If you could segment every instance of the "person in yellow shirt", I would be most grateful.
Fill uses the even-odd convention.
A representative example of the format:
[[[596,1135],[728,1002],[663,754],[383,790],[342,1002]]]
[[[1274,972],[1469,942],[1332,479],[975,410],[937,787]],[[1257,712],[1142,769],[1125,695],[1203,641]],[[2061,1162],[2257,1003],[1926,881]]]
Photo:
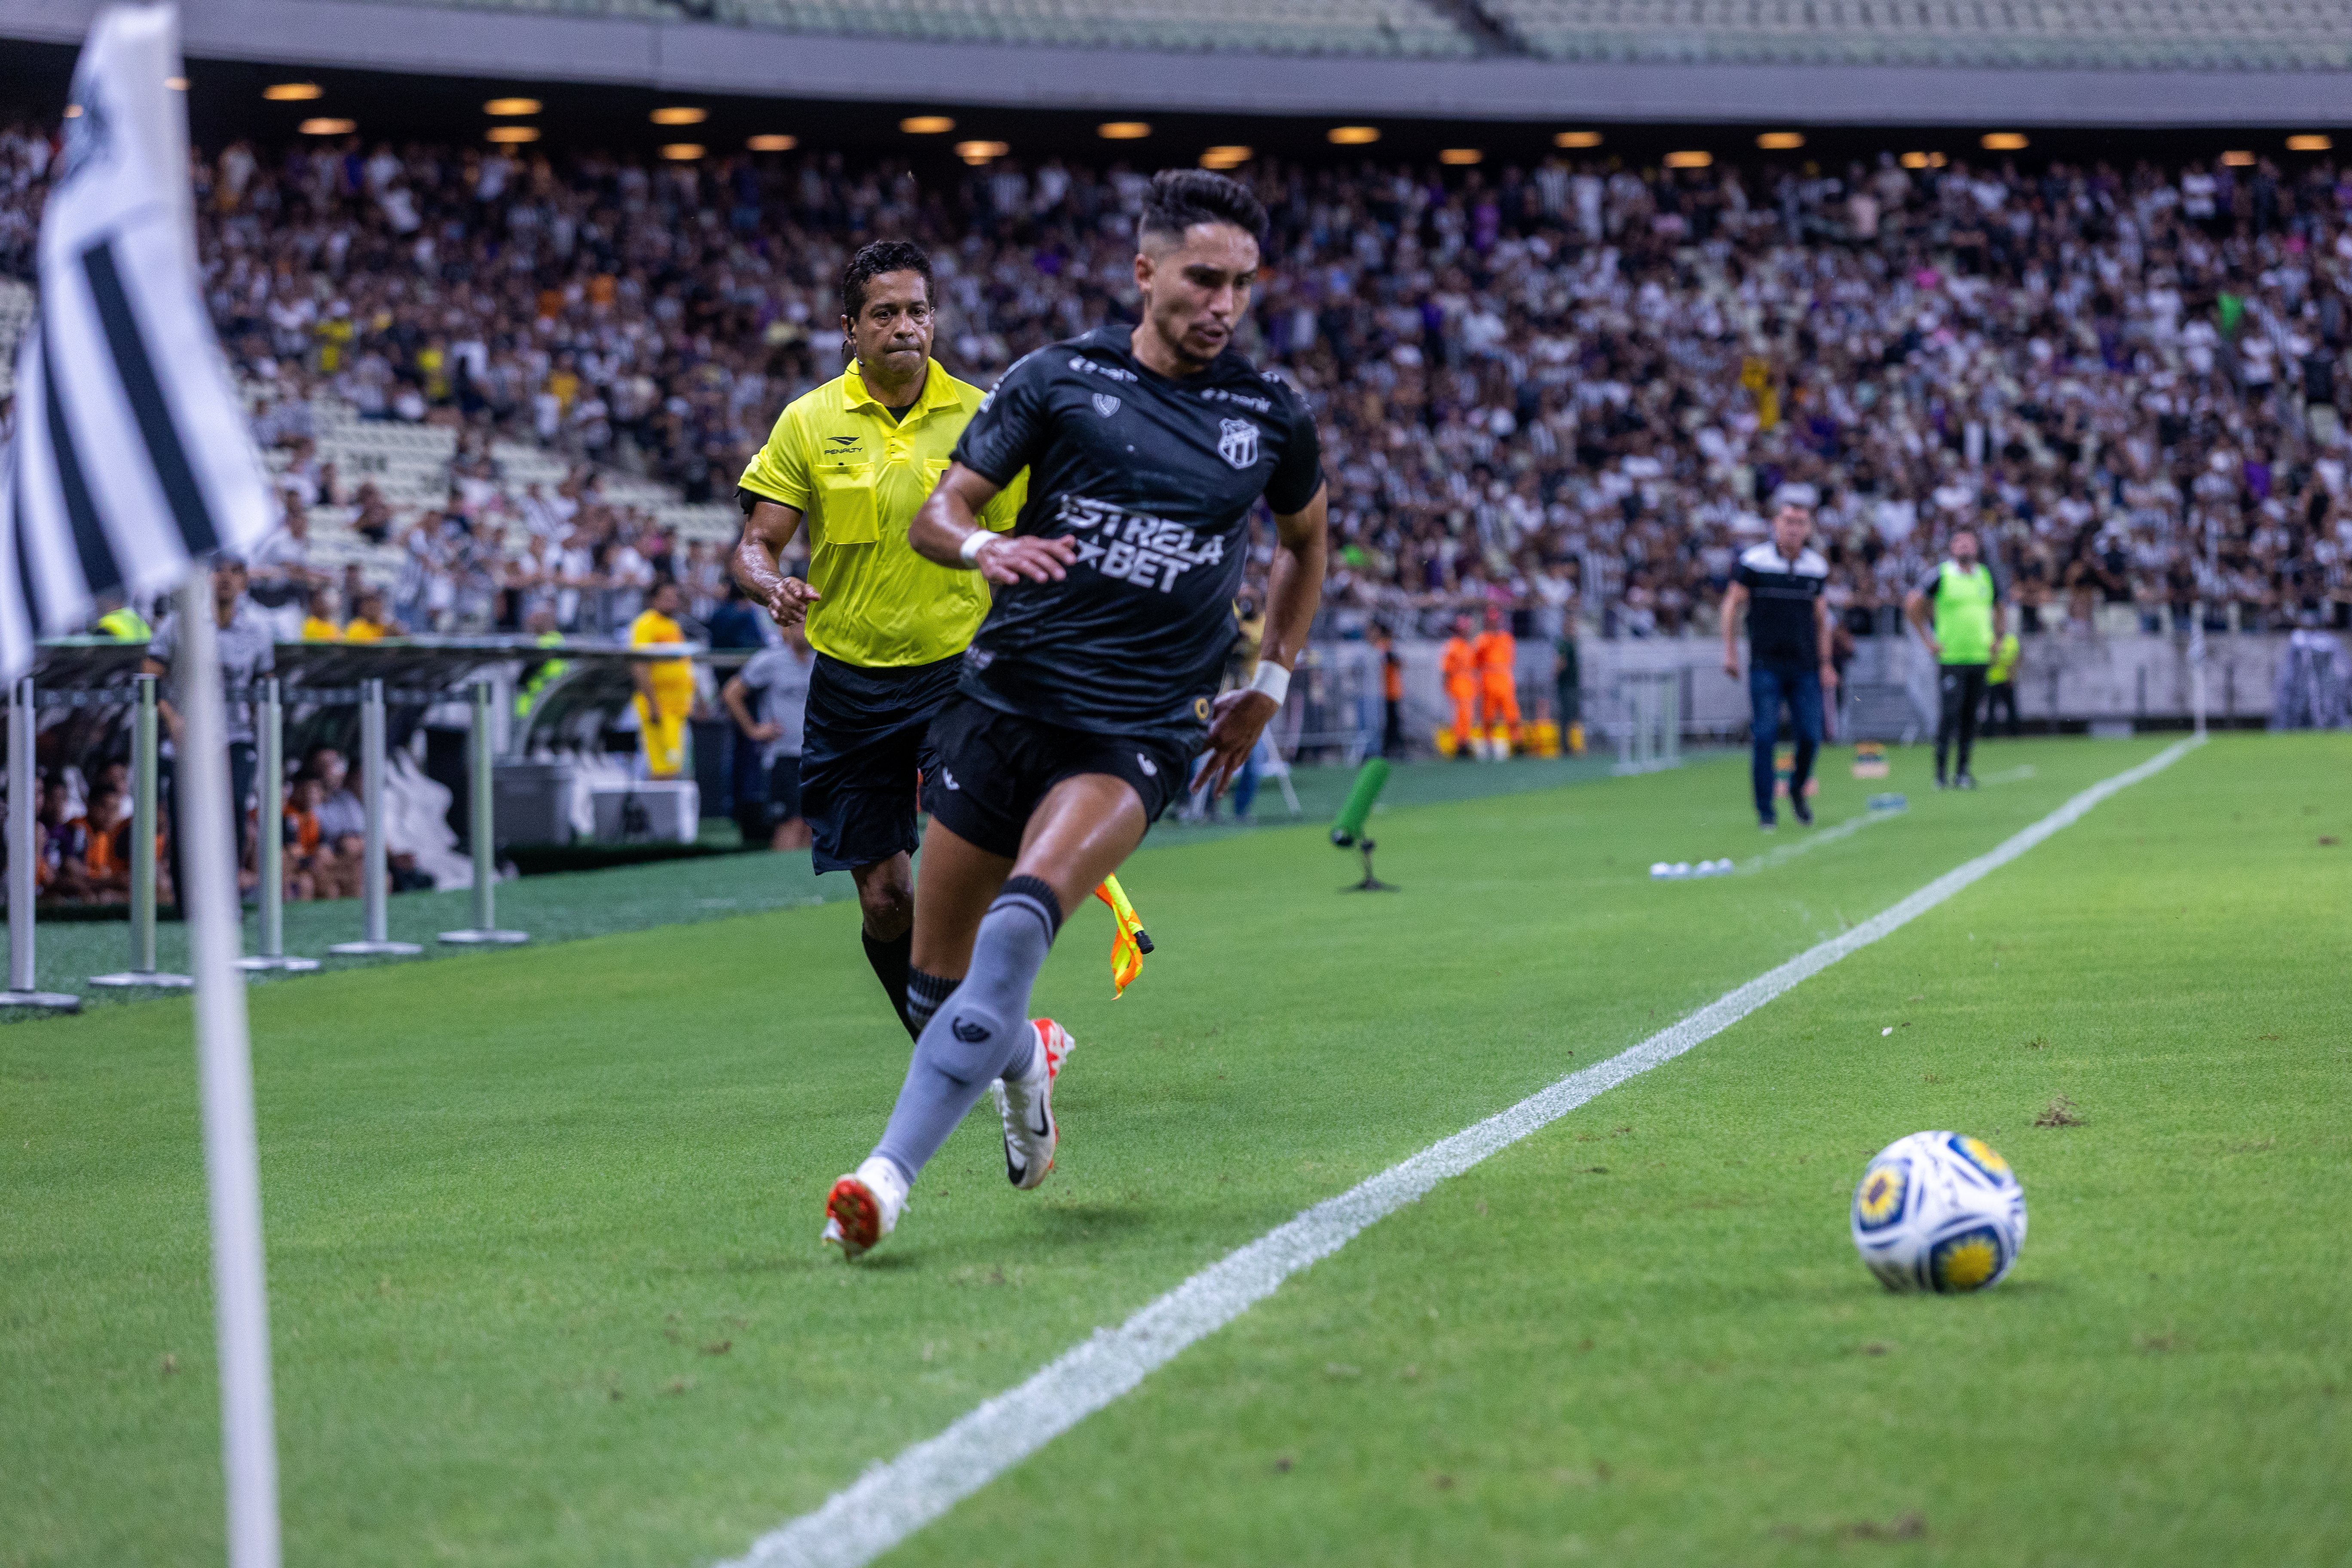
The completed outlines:
[[[954,694],[965,649],[991,605],[981,574],[937,566],[908,547],[908,526],[938,481],[983,394],[931,361],[934,314],[931,262],[916,245],[881,240],[857,251],[840,281],[845,373],[789,405],[739,482],[747,524],[731,563],[736,580],[782,625],[803,624],[816,656],[806,707],[801,783],[815,872],[849,871],[858,887],[866,953],[910,1034],[920,1031],[908,1006],[914,899],[911,868],[921,784],[937,768],[927,733],[935,712]],[[998,532],[1012,529],[1026,492],[1019,476],[982,511],[981,526]],[[806,527],[808,580],[782,575],[779,558]]]
[[[342,630],[342,640],[354,643],[373,642],[399,635],[399,628],[390,621],[384,611],[382,594],[369,592],[361,595],[356,602],[352,617]]]
[[[632,667],[637,691],[635,702],[648,778],[675,779],[683,775],[686,764],[686,729],[695,696],[695,677],[691,659],[681,657],[637,661]],[[630,629],[627,641],[631,647],[686,643],[688,639],[677,617],[682,609],[682,593],[674,580],[663,579],[655,584],[647,608],[636,617]]]
[[[334,619],[334,596],[332,589],[321,587],[311,592],[299,635],[304,641],[331,642],[342,640],[342,631]]]

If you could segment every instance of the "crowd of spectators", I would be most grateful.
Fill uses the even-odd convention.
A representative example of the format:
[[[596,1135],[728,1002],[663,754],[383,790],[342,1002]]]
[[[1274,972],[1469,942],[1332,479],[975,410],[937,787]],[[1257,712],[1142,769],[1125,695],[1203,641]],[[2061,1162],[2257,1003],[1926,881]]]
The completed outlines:
[[[1244,165],[1274,218],[1246,350],[1297,378],[1320,416],[1336,536],[1333,618],[1440,630],[1463,607],[1507,605],[1538,631],[1652,637],[1707,630],[1737,554],[1781,498],[1817,506],[1835,607],[1855,634],[1894,629],[1899,599],[1958,526],[1978,528],[2027,629],[2179,629],[2200,610],[2213,628],[2352,622],[2345,423],[2352,169],[2238,156],[2174,167],[1979,163],[1889,153],[1838,168],[1797,162],[1664,170],[1553,157],[1533,166]],[[720,500],[785,401],[840,371],[834,279],[852,247],[883,235],[925,242],[939,267],[941,362],[984,384],[1028,350],[1128,312],[1131,219],[1149,172],[1123,162],[931,166],[817,153],[650,163],[632,158],[358,142],[224,148],[194,160],[207,295],[226,343],[248,378],[300,391],[320,384],[372,418],[452,423],[464,430],[449,508],[401,519],[357,488],[362,530],[404,542],[409,563],[383,613],[406,626],[623,625],[654,577],[678,575],[701,611],[719,593],[720,561],[597,499],[594,468],[617,467]],[[25,272],[52,143],[25,128],[0,134],[0,268]],[[559,447],[583,465],[562,494],[511,493],[488,462],[490,431]],[[289,412],[297,509],[321,477]]]

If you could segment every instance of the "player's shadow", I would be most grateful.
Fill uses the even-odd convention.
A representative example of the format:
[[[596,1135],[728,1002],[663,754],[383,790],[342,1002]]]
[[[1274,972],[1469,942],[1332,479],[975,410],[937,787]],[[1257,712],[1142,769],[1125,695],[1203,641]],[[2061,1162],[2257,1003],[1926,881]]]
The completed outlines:
[[[1153,1222],[1153,1211],[1148,1205],[1110,1202],[1089,1201],[1042,1206],[1035,1211],[1032,1223],[1050,1240],[1076,1243],[1098,1240],[1108,1236],[1135,1231]]]

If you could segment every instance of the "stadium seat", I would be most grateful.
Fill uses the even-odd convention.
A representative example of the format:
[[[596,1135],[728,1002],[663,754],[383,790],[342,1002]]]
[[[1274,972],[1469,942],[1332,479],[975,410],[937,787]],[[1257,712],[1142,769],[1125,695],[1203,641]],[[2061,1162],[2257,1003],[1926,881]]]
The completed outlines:
[[[1487,0],[1487,10],[1539,55],[1560,59],[1618,61],[2052,67],[2340,69],[2352,60],[2352,47],[2334,9],[2284,0],[2112,0],[2021,5],[1969,1],[1901,7],[1864,0]]]
[[[1463,58],[1475,52],[1471,39],[1431,0],[717,0],[709,15],[719,23],[801,33],[934,39],[940,41],[1097,47],[1118,46],[1190,50],[1233,49],[1290,54]],[[454,0],[469,7],[680,21],[693,19],[675,0]]]

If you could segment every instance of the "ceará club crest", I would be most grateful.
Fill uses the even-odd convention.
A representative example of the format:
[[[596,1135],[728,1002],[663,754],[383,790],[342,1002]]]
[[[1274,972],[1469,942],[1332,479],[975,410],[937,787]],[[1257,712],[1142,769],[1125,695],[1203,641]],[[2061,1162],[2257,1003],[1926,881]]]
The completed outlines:
[[[1254,467],[1258,459],[1259,429],[1253,422],[1242,418],[1228,418],[1221,421],[1219,452],[1222,458],[1236,469],[1245,470]]]

